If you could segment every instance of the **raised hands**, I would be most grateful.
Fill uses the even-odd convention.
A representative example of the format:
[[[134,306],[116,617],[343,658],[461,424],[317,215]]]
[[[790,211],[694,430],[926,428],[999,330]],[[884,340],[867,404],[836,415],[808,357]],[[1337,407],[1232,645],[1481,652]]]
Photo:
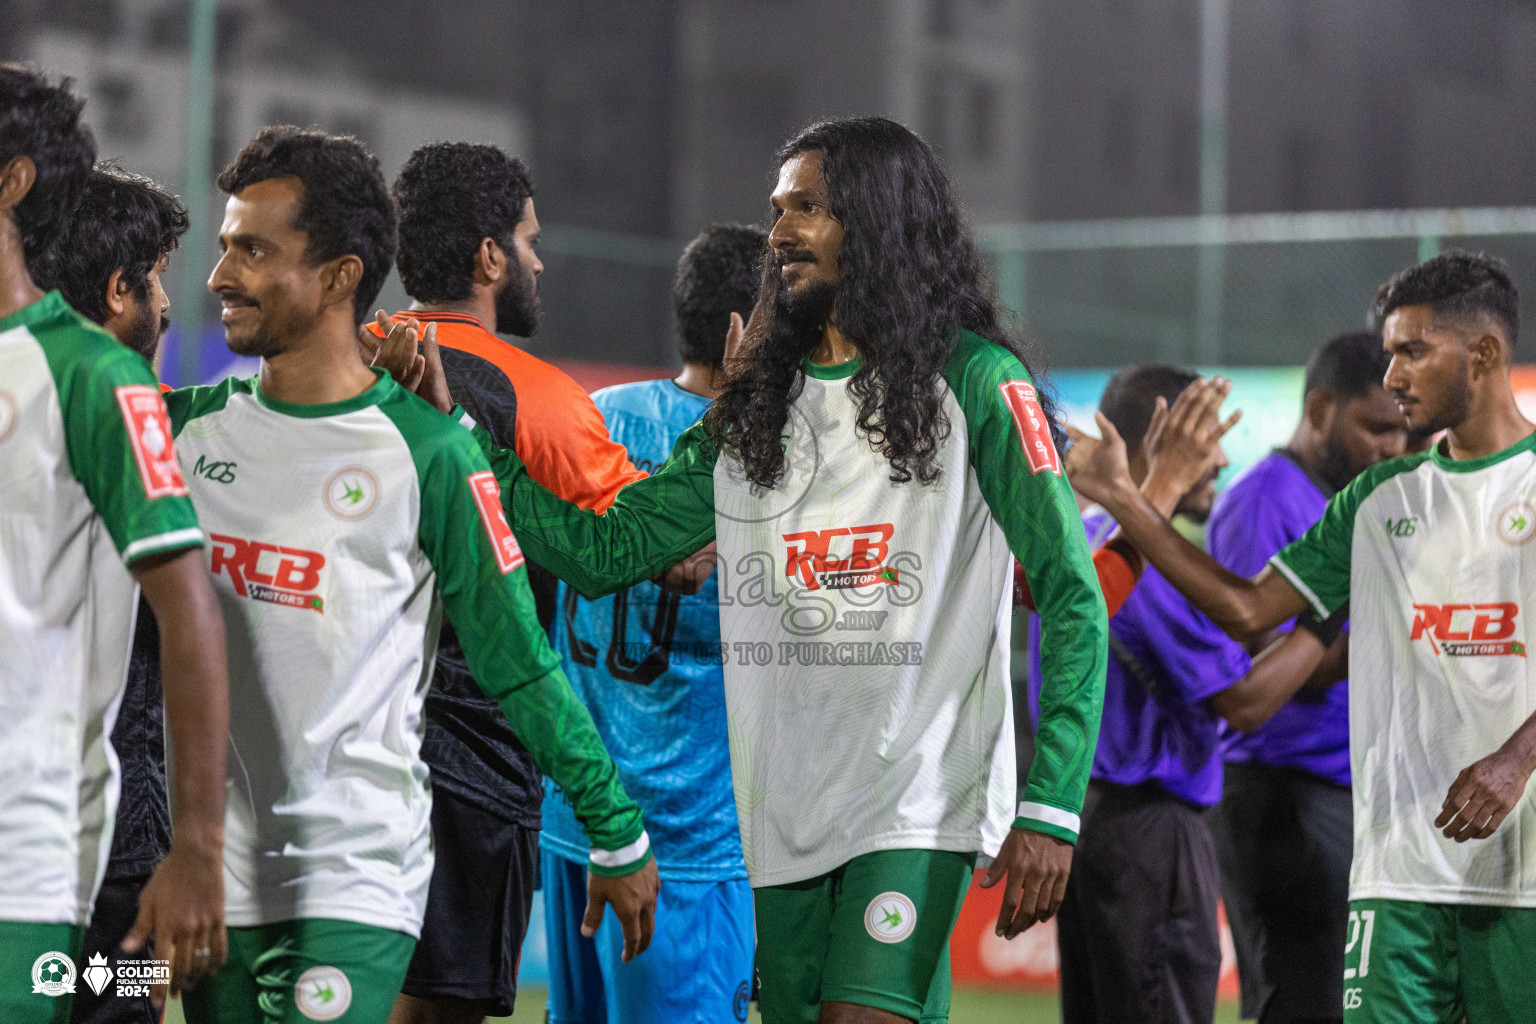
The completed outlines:
[[[1149,468],[1141,489],[1165,517],[1171,515],[1180,498],[1222,463],[1221,440],[1242,417],[1239,410],[1222,422],[1218,413],[1233,384],[1218,377],[1198,380],[1177,397],[1171,408],[1159,397],[1142,446]],[[1130,471],[1127,447],[1114,426],[1101,412],[1094,415],[1102,437],[1094,438],[1067,424],[1064,428],[1073,442],[1063,463],[1073,487],[1091,501],[1101,504],[1112,513],[1125,497],[1138,490]]]
[[[1220,407],[1232,389],[1232,381],[1219,377],[1198,380],[1178,396],[1170,410],[1160,397],[1143,446],[1149,470],[1142,489],[1161,508],[1161,498],[1171,493],[1175,502],[1224,463],[1220,440],[1240,421],[1242,413],[1239,409],[1224,421],[1219,418]]]

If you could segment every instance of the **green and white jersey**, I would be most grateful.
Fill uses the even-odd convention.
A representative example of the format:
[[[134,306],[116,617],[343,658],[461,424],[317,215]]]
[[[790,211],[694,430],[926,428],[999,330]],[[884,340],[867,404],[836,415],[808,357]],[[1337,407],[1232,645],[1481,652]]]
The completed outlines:
[[[650,478],[629,485],[601,517],[562,502],[528,478],[514,454],[494,449],[484,431],[476,431],[509,486],[515,524],[532,557],[590,596],[629,585],[718,540],[721,628],[732,768],[746,867],[754,887],[812,878],[871,851],[905,848],[973,852],[992,858],[1013,822],[1073,841],[1095,746],[1104,686],[1107,626],[1104,606],[1077,509],[1027,372],[1010,352],[966,332],[944,373],[943,407],[952,429],[938,451],[939,479],[931,485],[892,482],[890,464],[855,429],[857,405],[847,386],[859,362],[829,368],[810,364],[785,428],[786,472],[770,492],[751,486],[734,458],[721,458],[700,424],[682,435],[670,460]],[[1011,567],[1014,556],[1024,565],[1044,623],[1044,687],[1037,753],[1023,792],[1017,790],[1010,679]]]
[[[1531,790],[1491,838],[1456,844],[1433,826],[1447,793],[1460,771],[1493,752],[1536,710],[1536,676],[1528,650],[1536,587],[1536,434],[1508,449],[1477,460],[1454,461],[1440,451],[1402,457],[1369,469],[1330,501],[1323,519],[1271,561],[1322,616],[1349,600],[1351,618],[1349,727],[1354,799],[1354,850],[1350,898],[1536,907],[1536,803]]]
[[[80,316],[55,292],[0,321],[0,735],[0,918],[13,922],[87,924],[108,855],[118,793],[117,760],[109,741],[126,674],[136,601],[128,565],[146,557],[199,545],[204,541],[172,448],[170,424],[153,375],[144,360]]]
[[[242,928],[296,918],[333,918],[419,935],[433,862],[428,772],[418,753],[441,610],[455,628],[479,685],[498,703],[541,767],[572,795],[593,846],[594,870],[636,870],[649,855],[638,809],[625,795],[587,712],[572,692],[537,621],[520,550],[502,512],[497,484],[470,436],[383,375],[373,387],[343,403],[298,406],[272,400],[252,378],[174,392],[167,398],[193,497],[209,537],[210,564],[227,623],[231,696],[231,749],[225,844],[227,921]]]

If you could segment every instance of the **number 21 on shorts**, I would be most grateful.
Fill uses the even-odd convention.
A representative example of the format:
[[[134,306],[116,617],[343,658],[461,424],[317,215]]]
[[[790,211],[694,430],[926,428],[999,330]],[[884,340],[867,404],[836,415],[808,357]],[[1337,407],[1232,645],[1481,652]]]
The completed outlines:
[[[1346,966],[1343,977],[1346,983],[1344,994],[1344,1009],[1356,1009],[1360,1006],[1363,993],[1362,987],[1348,987],[1348,982],[1367,977],[1370,965],[1370,953],[1376,914],[1374,910],[1351,911],[1348,918],[1345,956],[1347,964],[1351,955],[1358,949],[1358,957],[1355,966]]]

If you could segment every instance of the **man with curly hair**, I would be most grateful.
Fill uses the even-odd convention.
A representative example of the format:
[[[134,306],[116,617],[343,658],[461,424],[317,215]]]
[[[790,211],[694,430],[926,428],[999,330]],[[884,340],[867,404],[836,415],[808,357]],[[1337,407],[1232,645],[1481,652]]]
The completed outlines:
[[[529,553],[589,598],[629,586],[715,539],[719,546],[721,623],[731,758],[745,864],[754,890],[763,1018],[769,1024],[948,1019],[948,938],[977,864],[991,864],[983,885],[1008,879],[996,931],[1010,937],[1055,913],[1063,897],[1099,723],[1106,666],[1106,608],[1052,432],[1051,407],[1003,325],[948,177],[929,147],[908,129],[880,117],[813,124],[782,149],[764,277],[744,346],[744,361],[702,422],[683,433],[666,464],[625,490],[601,517],[561,500],[539,485],[515,453],[474,428],[508,489],[508,503]],[[1026,784],[1016,790],[1009,657],[1013,556],[1022,564],[1045,634],[1037,750]],[[437,369],[423,370],[421,387],[441,407],[449,403]]]
[[[395,210],[376,160],[357,140],[284,126],[265,128],[217,179],[228,197],[219,237],[221,257],[210,277],[232,352],[261,358],[258,376],[170,393],[171,424],[189,466],[218,464],[220,472],[193,472],[189,481],[213,541],[212,566],[231,641],[232,749],[225,857],[230,963],[186,996],[191,1024],[324,1020],[381,1024],[389,1018],[422,926],[433,871],[432,782],[420,752],[424,701],[441,620],[451,623],[474,679],[549,773],[569,791],[592,846],[589,897],[597,914],[614,905],[632,956],[647,945],[658,883],[639,809],[627,796],[585,710],[571,691],[534,613],[520,549],[502,514],[494,478],[470,436],[360,359],[356,330],[389,271],[396,244]]]
[[[381,313],[362,340],[366,346],[388,330],[431,331],[438,342],[451,394],[505,447],[516,450],[541,484],[584,508],[605,510],[622,487],[644,476],[609,435],[594,401],[569,375],[497,335],[530,338],[539,326],[540,231],[529,173],[523,162],[490,145],[445,142],[423,146],[410,156],[392,186],[400,217],[397,265],[412,306],[390,318]],[[427,698],[423,757],[433,774],[436,859],[423,930],[393,1018],[395,1024],[468,1024],[513,1013],[518,961],[538,880],[541,773],[519,735],[476,681],[454,629],[444,629]],[[541,625],[547,633],[555,617],[555,578],[530,561],[526,565]]]
[[[168,416],[147,362],[72,309],[56,291],[44,293],[33,280],[91,182],[95,146],[80,118],[83,101],[24,67],[0,64],[0,489],[0,769],[0,1019],[22,1023],[68,1020],[87,926],[113,841],[120,775],[110,740],[134,627],[135,583],[158,618],[166,719],[176,743],[174,842],[148,853],[141,867],[153,872],[113,942],[133,923],[127,944],[137,952],[152,935],[154,957],[172,958],[178,984],[192,983],[224,959],[224,897],[221,868],[228,702],[223,624],[201,553],[204,538],[171,442]]]
[[[105,163],[94,168],[75,211],[38,268],[38,284],[58,290],[73,307],[154,366],[171,305],[161,281],[171,255],[188,226],[187,213],[176,198],[149,179]],[[84,945],[88,954],[105,954],[109,969],[118,970],[119,944],[134,921],[140,896],[154,866],[170,848],[170,821],[165,785],[165,748],[157,621],[147,602],[139,602],[126,683],[111,741],[120,765],[121,787],[110,855]],[[110,987],[99,993],[78,986],[71,1024],[158,1024],[161,1015],[148,996],[123,996]]]

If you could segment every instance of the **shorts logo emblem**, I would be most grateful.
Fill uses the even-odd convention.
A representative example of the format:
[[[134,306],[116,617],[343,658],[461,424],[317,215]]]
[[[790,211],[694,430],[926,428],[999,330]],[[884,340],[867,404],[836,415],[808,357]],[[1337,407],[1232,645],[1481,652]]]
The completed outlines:
[[[885,943],[898,943],[907,938],[914,930],[916,921],[916,908],[912,901],[902,893],[891,891],[880,894],[871,901],[865,912],[865,923],[867,932],[878,941]]]
[[[352,992],[350,982],[340,969],[330,966],[317,966],[305,971],[295,984],[294,995],[296,1007],[308,1019],[319,1021],[329,1021],[337,1019],[347,1012],[351,1004]]]

